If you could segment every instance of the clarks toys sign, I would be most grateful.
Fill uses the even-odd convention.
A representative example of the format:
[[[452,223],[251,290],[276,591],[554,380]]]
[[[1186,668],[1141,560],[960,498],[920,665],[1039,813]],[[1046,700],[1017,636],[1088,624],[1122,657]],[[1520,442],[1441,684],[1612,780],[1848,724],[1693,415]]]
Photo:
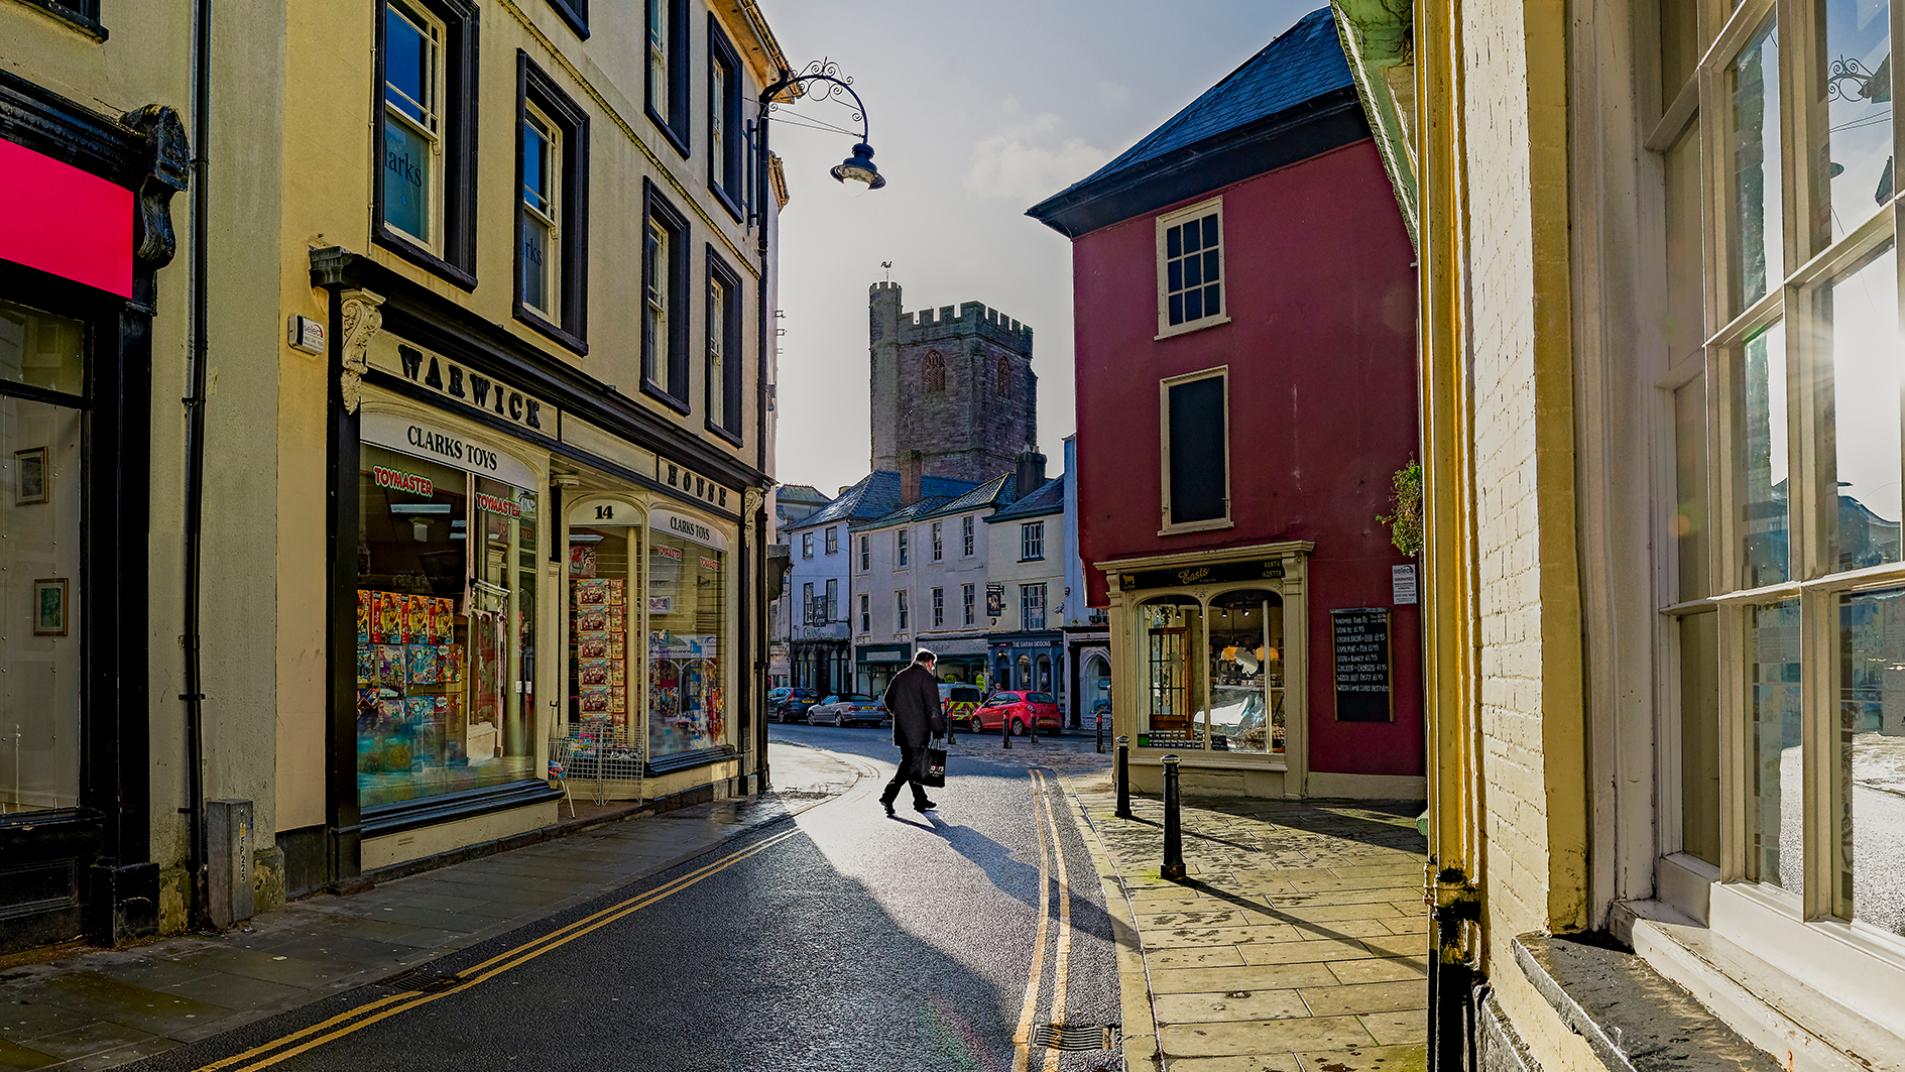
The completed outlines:
[[[526,431],[552,437],[557,434],[556,408],[494,377],[474,371],[453,360],[401,340],[385,331],[373,338],[367,358],[371,367],[428,391],[461,408],[485,413]]]

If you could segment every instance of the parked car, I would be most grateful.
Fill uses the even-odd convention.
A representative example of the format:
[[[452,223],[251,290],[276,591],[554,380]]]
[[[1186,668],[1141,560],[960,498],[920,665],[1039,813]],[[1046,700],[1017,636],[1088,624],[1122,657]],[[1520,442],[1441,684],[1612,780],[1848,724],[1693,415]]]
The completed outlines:
[[[768,699],[770,717],[777,722],[807,721],[809,711],[819,700],[816,690],[802,687],[781,687],[769,690]]]
[[[1009,726],[1013,735],[1025,735],[1028,731],[1057,733],[1061,727],[1061,717],[1054,695],[1046,692],[1021,690],[999,690],[991,694],[982,705],[971,712],[965,723],[971,732],[981,733]]]
[[[888,718],[888,712],[881,701],[865,694],[854,693],[828,696],[822,703],[812,706],[806,714],[810,724],[828,724],[839,727],[855,724],[868,723],[877,726],[885,724]]]

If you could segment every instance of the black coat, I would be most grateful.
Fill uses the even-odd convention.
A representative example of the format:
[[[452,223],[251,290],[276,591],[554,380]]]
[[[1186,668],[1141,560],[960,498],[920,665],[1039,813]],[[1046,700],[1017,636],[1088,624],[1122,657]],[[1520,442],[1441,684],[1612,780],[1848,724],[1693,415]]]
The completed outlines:
[[[924,748],[931,737],[944,735],[945,723],[941,707],[936,674],[916,662],[895,676],[884,693],[883,700],[892,718],[894,743],[903,748]]]

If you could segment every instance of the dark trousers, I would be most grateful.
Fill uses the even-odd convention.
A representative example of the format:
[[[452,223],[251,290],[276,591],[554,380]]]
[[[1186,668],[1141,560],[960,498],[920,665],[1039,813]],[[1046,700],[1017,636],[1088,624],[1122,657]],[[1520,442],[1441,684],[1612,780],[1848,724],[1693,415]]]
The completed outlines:
[[[925,789],[918,777],[925,757],[926,745],[916,748],[901,746],[902,756],[895,774],[887,784],[881,796],[882,803],[891,804],[898,797],[902,784],[910,784],[915,807],[923,807],[928,801]]]

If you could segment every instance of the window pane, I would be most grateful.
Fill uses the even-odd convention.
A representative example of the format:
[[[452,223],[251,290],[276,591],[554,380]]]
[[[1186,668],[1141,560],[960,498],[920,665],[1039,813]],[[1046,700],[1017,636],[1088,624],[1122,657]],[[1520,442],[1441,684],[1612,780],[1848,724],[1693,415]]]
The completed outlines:
[[[1189,257],[1182,261],[1184,285],[1192,287],[1200,286],[1203,282],[1201,257]]]
[[[81,552],[84,542],[82,505],[86,498],[82,460],[85,419],[79,409],[0,395],[0,548],[0,608],[5,614],[4,640],[0,642],[0,814],[77,806],[80,789],[82,709],[84,683]],[[18,306],[0,306],[0,355],[12,365],[6,334],[17,324]],[[65,339],[78,362],[78,324]]]
[[[1843,597],[1840,616],[1839,753],[1837,771],[1844,803],[1838,826],[1842,833],[1842,869],[1836,880],[1835,911],[1843,917],[1860,920],[1895,934],[1905,934],[1905,782],[1905,588]]]
[[[1816,301],[1817,319],[1826,338],[1819,343],[1831,352],[1831,402],[1826,427],[1835,444],[1837,494],[1833,526],[1837,568],[1850,569],[1900,560],[1901,478],[1901,360],[1905,360],[1897,313],[1898,292],[1894,249],[1887,247],[1878,257],[1822,288]]]
[[[549,136],[535,118],[531,117],[525,121],[523,128],[523,172],[521,180],[525,204],[544,215],[552,215],[552,182],[553,162],[551,158],[551,142]]]
[[[387,115],[384,124],[385,171],[384,176],[384,219],[387,224],[426,243],[434,240],[430,207],[430,193],[434,179],[434,161],[430,141],[404,121]]]
[[[681,539],[663,530],[650,528],[648,650],[650,755],[661,756],[720,745],[726,741],[722,654],[725,637],[725,589],[724,552]]]
[[[1181,324],[1184,320],[1183,309],[1183,295],[1174,294],[1168,298],[1168,320],[1171,325]]]
[[[1224,382],[1222,377],[1210,377],[1172,386],[1168,391],[1170,523],[1178,524],[1222,518],[1226,513],[1226,427],[1224,407]]]
[[[1202,298],[1201,291],[1193,290],[1184,293],[1184,319],[1188,321],[1199,319],[1203,316]]]
[[[1196,252],[1202,247],[1201,234],[1196,221],[1192,221],[1181,226],[1184,236],[1184,250],[1187,254]]]
[[[1173,260],[1168,263],[1167,268],[1168,290],[1173,291],[1181,290],[1184,284],[1183,279],[1183,272],[1184,262],[1180,260]]]
[[[1781,217],[1782,192],[1778,84],[1778,47],[1774,20],[1770,20],[1748,43],[1728,71],[1733,123],[1732,167],[1735,235],[1731,252],[1731,278],[1735,311],[1760,298],[1784,277]]]
[[[1141,633],[1138,664],[1138,689],[1144,709],[1139,742],[1140,747],[1202,747],[1202,733],[1198,717],[1204,684],[1198,675],[1205,661],[1192,655],[1201,645],[1201,609],[1193,603],[1149,604],[1139,608]]]
[[[1802,725],[1799,603],[1790,602],[1749,609],[1748,652],[1749,765],[1748,778],[1748,876],[1797,893],[1803,892],[1803,797],[1801,751]]]
[[[1815,167],[1824,168],[1812,230],[1819,246],[1843,236],[1889,200],[1892,192],[1892,109],[1889,62],[1890,33],[1888,0],[1814,0],[1817,19],[1825,33],[1819,61],[1823,67],[1813,114],[1825,120],[1816,126],[1824,136],[1809,156]]]
[[[1182,255],[1182,228],[1174,226],[1166,229],[1167,258],[1176,258]]]
[[[1204,217],[1202,221],[1203,247],[1210,249],[1215,248],[1218,244],[1218,235],[1217,218],[1215,214]]]
[[[1674,391],[1676,505],[1671,524],[1677,547],[1678,600],[1700,599],[1709,594],[1709,531],[1706,464],[1707,452],[1704,379],[1697,378]]]
[[[1788,580],[1788,571],[1787,386],[1783,327],[1777,324],[1749,340],[1743,350],[1737,409],[1741,425],[1739,439],[1742,456],[1734,462],[1739,468],[1741,502],[1738,522],[1743,543],[1743,587],[1752,588]]]
[[[1219,277],[1219,253],[1214,249],[1209,249],[1203,255],[1203,261],[1202,278],[1208,282],[1215,282]]]
[[[427,122],[427,112],[435,106],[432,90],[434,78],[433,43],[418,21],[413,21],[399,4],[392,3],[387,10],[385,28],[385,60],[386,100],[419,122]]]
[[[1704,341],[1703,283],[1706,276],[1702,258],[1701,181],[1698,128],[1689,131],[1666,155],[1666,219],[1667,295],[1665,332],[1670,363],[1692,354]]]
[[[547,264],[550,244],[550,235],[548,226],[531,215],[525,218],[523,224],[523,262],[522,280],[524,304],[533,308],[546,311],[550,308],[549,277]]]
[[[1282,608],[1281,598],[1270,591],[1230,592],[1214,600],[1210,611],[1207,649],[1211,696],[1210,728],[1212,749],[1247,752],[1284,751],[1281,660]]]
[[[1205,287],[1203,293],[1203,303],[1206,314],[1212,316],[1216,315],[1221,311],[1220,296],[1220,285],[1212,284]]]
[[[1718,688],[1717,614],[1705,613],[1679,619],[1681,818],[1682,850],[1717,866],[1720,852],[1720,782]]]
[[[77,395],[85,394],[85,325],[80,321],[45,313],[0,299],[0,380]]]

